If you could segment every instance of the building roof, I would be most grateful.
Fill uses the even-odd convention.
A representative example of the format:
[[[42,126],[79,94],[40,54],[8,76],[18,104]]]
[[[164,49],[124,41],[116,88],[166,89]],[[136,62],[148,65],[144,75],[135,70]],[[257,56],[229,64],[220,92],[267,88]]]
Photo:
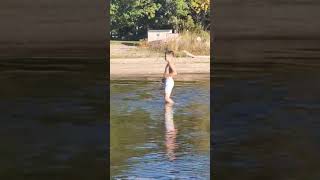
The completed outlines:
[[[148,30],[148,32],[168,32],[168,31],[172,32],[172,29],[160,29],[158,30]]]

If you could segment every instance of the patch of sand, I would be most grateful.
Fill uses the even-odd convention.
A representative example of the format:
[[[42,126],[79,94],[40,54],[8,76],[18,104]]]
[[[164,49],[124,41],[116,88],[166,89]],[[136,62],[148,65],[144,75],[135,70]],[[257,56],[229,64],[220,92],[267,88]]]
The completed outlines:
[[[110,59],[110,76],[111,80],[122,79],[139,79],[154,80],[161,79],[163,74],[166,63],[163,57],[156,57],[152,58],[122,58]],[[176,80],[187,81],[208,79],[210,75],[210,58],[176,58],[174,62],[176,66],[178,74],[175,78]]]
[[[148,48],[141,48],[129,43],[126,44],[126,42],[114,42],[110,44],[110,57],[113,58],[139,58],[152,57],[159,56],[159,53],[157,53],[147,49]],[[129,44],[131,45],[126,45]]]

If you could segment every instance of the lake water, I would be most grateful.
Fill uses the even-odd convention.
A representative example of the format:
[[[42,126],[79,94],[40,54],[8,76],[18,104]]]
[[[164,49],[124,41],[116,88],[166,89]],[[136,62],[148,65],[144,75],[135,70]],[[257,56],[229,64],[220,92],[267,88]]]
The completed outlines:
[[[111,81],[111,100],[110,102],[111,122],[110,142],[111,174],[111,179],[133,179],[140,178],[163,179],[209,179],[210,175],[210,103],[209,99],[210,85],[209,80],[202,82],[175,82],[175,86],[173,92],[173,99],[177,104],[170,106],[164,104],[160,81]]]
[[[213,169],[212,173],[216,179],[223,180],[235,179],[239,180],[260,179],[279,179],[283,180],[302,179],[320,179],[318,151],[320,147],[320,135],[319,131],[320,125],[320,82],[319,60],[320,56],[319,41],[315,40],[255,40],[229,40],[217,42],[219,46],[214,66],[214,74],[212,78],[214,82],[212,112],[214,117],[211,131],[213,132],[212,145],[213,162],[211,165]]]
[[[105,78],[105,64],[102,59],[97,60],[91,59],[84,60],[74,59],[13,59],[7,60],[1,59],[0,64],[0,117],[1,121],[0,132],[1,147],[0,152],[1,157],[0,164],[0,179],[25,180],[42,179],[50,180],[57,179],[63,180],[78,179],[102,179],[106,177],[107,169],[106,155],[107,151],[107,117],[105,112],[106,106],[105,97],[108,93]]]

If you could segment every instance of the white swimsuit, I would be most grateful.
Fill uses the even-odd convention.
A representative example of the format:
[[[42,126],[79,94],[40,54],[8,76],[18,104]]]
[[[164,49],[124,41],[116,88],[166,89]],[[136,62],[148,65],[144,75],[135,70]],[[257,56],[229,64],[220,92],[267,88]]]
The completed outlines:
[[[165,93],[170,95],[174,86],[174,82],[173,78],[169,76],[169,77],[166,78],[165,85]]]

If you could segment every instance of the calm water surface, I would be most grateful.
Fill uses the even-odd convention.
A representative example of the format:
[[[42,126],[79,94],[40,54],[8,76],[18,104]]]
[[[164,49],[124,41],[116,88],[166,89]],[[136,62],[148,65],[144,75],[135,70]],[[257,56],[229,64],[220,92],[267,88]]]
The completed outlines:
[[[273,40],[240,40],[236,41],[221,42],[221,46],[230,47],[219,52],[214,67],[213,114],[214,118],[212,128],[213,137],[212,141],[213,163],[213,174],[216,179],[223,180],[235,179],[240,180],[262,179],[301,180],[306,179],[315,180],[320,178],[319,164],[320,134],[319,130],[320,126],[320,65],[319,61],[320,57],[319,41],[311,40],[287,40],[283,41]]]
[[[175,86],[173,92],[173,99],[177,102],[173,107],[164,105],[159,82],[145,81],[113,81],[111,84],[111,150],[111,175],[112,179],[130,179],[141,178],[164,179],[209,179],[210,175],[210,154],[209,150],[210,132],[210,122],[209,81],[205,82],[175,82]]]
[[[49,59],[22,59],[16,60],[0,60],[0,118],[1,122],[0,131],[1,146],[0,151],[0,179],[10,179],[14,180],[27,179],[44,179],[48,180],[55,179],[65,180],[76,179],[102,179],[106,177],[107,168],[106,157],[107,138],[105,108],[106,83],[104,77],[103,60],[97,60],[91,59],[87,60]]]

